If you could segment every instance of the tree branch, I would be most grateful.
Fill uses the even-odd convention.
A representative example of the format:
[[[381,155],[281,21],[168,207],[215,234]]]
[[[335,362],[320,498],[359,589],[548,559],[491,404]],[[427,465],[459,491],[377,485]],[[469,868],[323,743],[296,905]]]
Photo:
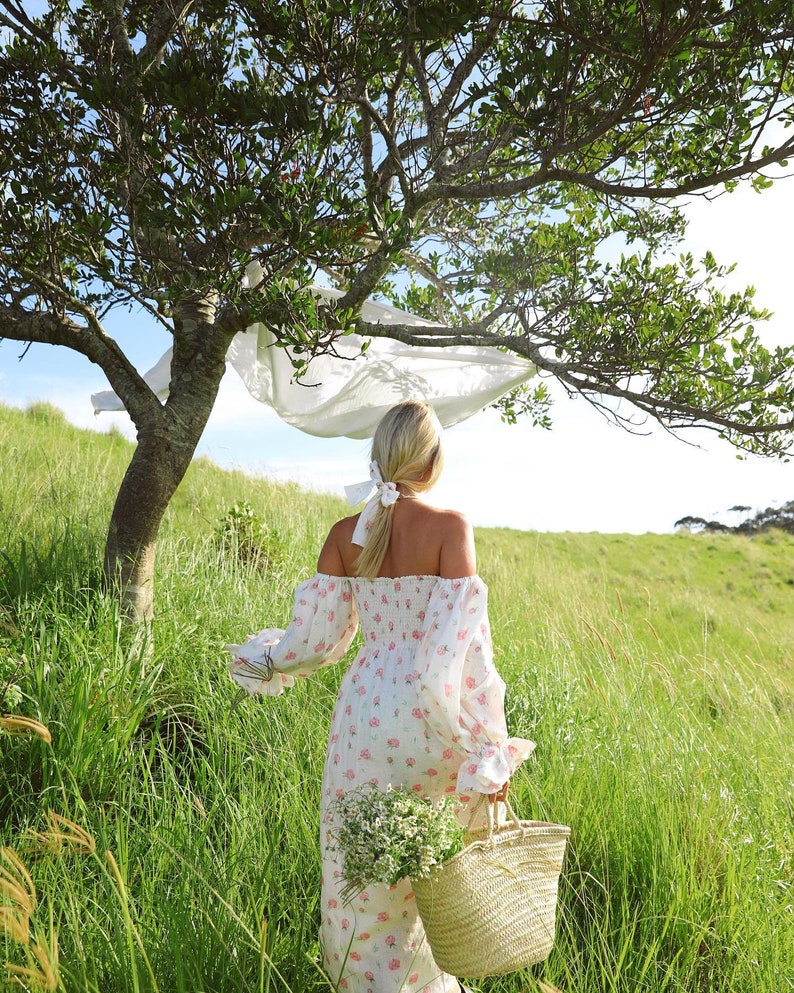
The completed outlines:
[[[794,419],[773,423],[749,424],[721,413],[718,408],[707,410],[673,397],[660,397],[601,376],[593,376],[592,371],[574,363],[555,360],[546,354],[540,344],[525,337],[488,332],[487,327],[493,322],[491,314],[487,320],[464,326],[431,326],[418,328],[412,325],[398,324],[381,325],[361,320],[356,323],[356,332],[364,337],[390,338],[419,347],[495,347],[527,358],[540,369],[553,375],[557,380],[577,394],[599,394],[626,400],[656,420],[669,431],[696,424],[716,431],[760,439],[766,452],[781,454],[787,450],[783,443],[776,444],[771,436],[794,430]]]
[[[367,97],[366,93],[359,97],[354,97],[352,101],[372,120],[385,144],[388,155],[378,170],[380,184],[384,186],[384,180],[396,176],[398,180],[403,198],[407,202],[412,196],[412,191],[407,179],[398,148],[393,135],[386,121]]]
[[[124,7],[123,0],[105,0],[101,5],[108,19],[109,32],[117,51],[123,55],[128,64],[134,59],[135,54],[128,34],[124,16]]]
[[[612,182],[600,179],[596,175],[558,167],[540,167],[531,176],[516,180],[499,180],[483,183],[455,184],[433,183],[416,195],[417,205],[423,206],[437,200],[463,200],[482,201],[494,199],[505,199],[525,194],[550,182],[568,183],[611,196],[657,200],[672,199],[687,194],[709,190],[724,183],[743,178],[771,165],[786,162],[794,153],[794,136],[777,148],[757,158],[702,176],[694,176],[673,186],[665,187]]]
[[[0,14],[0,25],[6,26],[15,34],[19,34],[21,26],[30,38],[42,42],[47,42],[49,37],[28,15],[21,4],[16,3],[11,0],[3,0],[3,6],[17,21],[13,21]]]
[[[50,311],[32,313],[20,307],[0,307],[0,338],[28,343],[34,342],[67,347],[79,352],[101,368],[114,390],[123,400],[131,418],[138,428],[162,416],[160,403],[118,345],[99,325],[99,331],[88,328],[65,316],[60,316]]]
[[[176,30],[184,21],[193,5],[194,0],[181,0],[177,3],[173,0],[166,0],[156,11],[147,32],[146,41],[139,54],[139,59],[145,71],[160,62],[167,42],[171,39]]]

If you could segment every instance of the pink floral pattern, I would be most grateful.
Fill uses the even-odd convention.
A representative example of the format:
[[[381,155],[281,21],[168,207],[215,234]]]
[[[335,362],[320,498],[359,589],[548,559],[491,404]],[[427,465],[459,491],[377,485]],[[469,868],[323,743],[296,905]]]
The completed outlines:
[[[325,968],[335,985],[353,993],[458,993],[458,980],[438,970],[427,943],[408,879],[392,887],[374,885],[345,904],[340,894],[343,868],[333,847],[334,826],[332,799],[365,783],[406,787],[430,798],[459,792],[462,821],[473,794],[497,791],[534,747],[533,742],[508,737],[503,710],[504,684],[493,665],[485,585],[478,576],[451,580],[432,576],[368,579],[332,577],[320,574],[297,588],[293,622],[270,653],[277,671],[292,676],[305,676],[321,665],[340,659],[352,640],[360,616],[364,644],[343,678],[333,716],[323,777],[321,846],[323,859],[321,939]]]

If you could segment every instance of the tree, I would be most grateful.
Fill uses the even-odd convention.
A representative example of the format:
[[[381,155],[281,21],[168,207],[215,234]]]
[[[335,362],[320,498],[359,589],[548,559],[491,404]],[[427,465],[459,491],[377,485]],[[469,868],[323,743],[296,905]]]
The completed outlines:
[[[621,397],[671,429],[705,424],[743,447],[774,454],[791,444],[792,349],[767,350],[758,339],[752,292],[722,293],[723,265],[674,255],[685,226],[677,198],[731,187],[746,176],[760,189],[769,184],[768,171],[791,154],[793,15],[790,0],[608,0],[524,3],[502,0],[448,4],[432,0],[262,0],[253,4],[201,0],[54,2],[37,18],[14,0],[0,0],[4,205],[0,225],[0,336],[23,342],[46,342],[76,349],[101,366],[137,426],[138,444],[110,520],[104,569],[134,615],[150,615],[156,537],[163,514],[193,455],[216,396],[231,337],[255,321],[265,322],[292,356],[297,370],[350,330],[430,345],[483,344],[524,354],[566,387],[602,404],[604,397]],[[148,310],[174,339],[169,400],[159,403],[101,322],[112,307]],[[356,316],[365,297],[379,294],[434,318],[436,328],[367,325]],[[542,422],[548,398],[542,386],[504,402],[508,419],[526,411]],[[347,291],[336,308],[318,308],[305,288],[319,273]],[[265,282],[253,291],[241,277],[252,258],[261,264]]]
[[[730,508],[729,512],[739,512],[747,514],[738,525],[727,525],[717,520],[707,520],[700,517],[686,516],[676,521],[674,525],[676,529],[686,529],[693,533],[708,532],[734,533],[752,536],[775,529],[789,533],[794,533],[794,501],[788,501],[779,507],[769,507],[748,515],[752,508],[748,506],[738,505]]]

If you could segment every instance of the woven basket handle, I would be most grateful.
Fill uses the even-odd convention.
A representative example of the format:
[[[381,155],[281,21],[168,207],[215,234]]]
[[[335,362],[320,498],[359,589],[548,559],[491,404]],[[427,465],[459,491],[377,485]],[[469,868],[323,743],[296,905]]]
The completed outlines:
[[[512,806],[507,798],[501,801],[497,800],[492,803],[487,801],[487,794],[480,794],[480,797],[471,811],[468,824],[466,830],[470,832],[477,814],[484,801],[486,804],[486,812],[488,827],[488,839],[493,842],[494,831],[498,829],[498,819],[496,816],[497,803],[503,803],[507,813],[517,829],[521,830],[521,823]]]

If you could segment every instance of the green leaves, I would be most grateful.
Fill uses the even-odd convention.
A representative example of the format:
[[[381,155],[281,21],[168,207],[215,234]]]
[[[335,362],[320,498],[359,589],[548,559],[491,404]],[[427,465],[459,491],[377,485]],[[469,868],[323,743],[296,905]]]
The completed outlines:
[[[545,429],[552,429],[551,411],[552,401],[550,393],[547,386],[542,382],[534,386],[525,385],[510,392],[493,404],[494,408],[500,411],[502,420],[508,424],[516,424],[519,418],[528,417],[533,425]]]

